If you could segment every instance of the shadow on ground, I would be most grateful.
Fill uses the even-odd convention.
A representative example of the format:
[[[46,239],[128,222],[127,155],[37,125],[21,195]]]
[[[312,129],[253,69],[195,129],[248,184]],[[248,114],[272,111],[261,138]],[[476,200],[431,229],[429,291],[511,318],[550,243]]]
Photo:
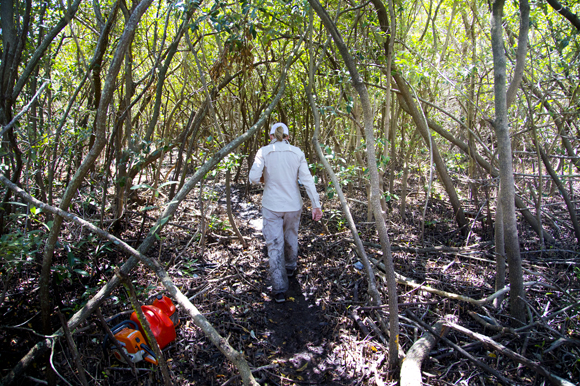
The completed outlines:
[[[322,311],[311,299],[307,299],[302,290],[298,277],[290,278],[287,296],[288,302],[279,304],[272,301],[265,303],[264,311],[268,317],[267,328],[270,344],[276,349],[279,367],[279,372],[294,380],[318,383],[322,383],[330,380],[335,369],[334,363],[328,363],[328,355],[329,343],[325,338],[325,331],[328,324],[318,317]]]

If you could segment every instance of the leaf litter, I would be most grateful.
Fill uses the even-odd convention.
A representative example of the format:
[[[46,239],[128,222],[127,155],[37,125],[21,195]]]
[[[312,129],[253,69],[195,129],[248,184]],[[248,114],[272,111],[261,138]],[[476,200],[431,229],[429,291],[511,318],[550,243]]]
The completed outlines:
[[[234,215],[241,233],[250,241],[245,250],[227,230],[223,186],[216,184],[214,206],[204,245],[194,235],[199,232],[198,202],[188,202],[164,232],[162,247],[151,251],[161,262],[173,264],[168,270],[175,282],[233,348],[243,353],[259,383],[265,385],[395,385],[399,376],[398,369],[388,369],[387,333],[378,322],[377,314],[387,320],[388,308],[376,309],[370,306],[366,280],[344,226],[336,215],[314,224],[305,210],[300,231],[300,255],[298,273],[291,279],[287,303],[279,304],[272,301],[268,280],[268,260],[260,229],[260,190],[247,190],[244,184],[232,186]],[[530,318],[527,328],[513,332],[506,299],[497,309],[490,304],[481,307],[455,300],[427,291],[427,287],[479,299],[494,293],[495,264],[490,230],[484,221],[475,221],[469,247],[454,228],[449,206],[443,201],[432,199],[426,221],[425,243],[419,244],[420,205],[409,205],[411,214],[403,221],[394,209],[387,216],[396,271],[423,287],[398,286],[401,321],[400,346],[405,353],[424,331],[404,315],[409,310],[430,326],[445,315],[455,315],[463,327],[487,336],[545,367],[552,373],[575,383],[580,381],[578,300],[580,261],[576,246],[562,242],[558,247],[540,253],[535,235],[522,224],[520,228],[526,281],[538,282],[527,289]],[[240,385],[241,380],[236,369],[187,317],[182,316],[176,341],[164,350],[175,385]],[[35,297],[37,271],[30,269],[21,271],[1,308],[0,350],[3,361],[1,372],[3,377],[38,339],[39,319]],[[153,366],[141,363],[137,380],[124,364],[103,353],[101,345],[104,336],[96,319],[92,316],[73,334],[85,368],[95,385],[155,385],[161,382],[160,372]],[[498,380],[440,341],[422,366],[423,382],[428,385],[496,385]],[[70,316],[125,258],[110,249],[86,266],[90,276],[53,284],[53,297],[63,313]],[[517,385],[539,385],[546,382],[545,378],[488,347],[455,331],[450,331],[447,338],[496,370]],[[370,257],[380,261],[382,255],[372,223],[367,222],[363,196],[350,206]],[[144,305],[163,289],[151,272],[140,266],[132,274]],[[105,317],[117,316],[110,324],[128,318],[129,304],[124,291],[118,290],[101,306]],[[76,370],[65,342],[59,342],[55,349],[53,363],[63,377],[76,385]],[[155,215],[154,209],[147,217],[135,212],[126,219],[122,238],[137,240],[141,221],[150,226]],[[30,368],[19,384],[36,384],[34,380],[42,379],[45,363],[41,362]],[[66,232],[78,238],[86,236],[80,228],[68,223]],[[325,202],[326,212],[340,208],[336,201]],[[62,252],[54,261],[66,260],[66,253]],[[385,288],[384,278],[378,275],[379,286]]]

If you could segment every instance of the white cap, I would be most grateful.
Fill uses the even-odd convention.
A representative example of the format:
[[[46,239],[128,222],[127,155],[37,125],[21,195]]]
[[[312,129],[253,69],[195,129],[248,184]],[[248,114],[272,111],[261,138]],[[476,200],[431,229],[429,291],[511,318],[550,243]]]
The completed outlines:
[[[285,135],[289,135],[289,132],[288,127],[283,123],[280,122],[273,124],[271,130],[270,129],[270,133],[272,136],[275,132],[277,127],[282,127]]]

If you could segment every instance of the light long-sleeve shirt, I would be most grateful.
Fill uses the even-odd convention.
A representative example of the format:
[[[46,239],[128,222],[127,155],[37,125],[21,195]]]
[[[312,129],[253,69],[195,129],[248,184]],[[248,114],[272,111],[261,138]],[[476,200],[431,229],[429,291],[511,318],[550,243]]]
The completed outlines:
[[[303,184],[312,203],[312,208],[320,208],[320,200],[304,154],[299,148],[291,145],[286,141],[274,141],[268,145],[258,150],[252,167],[249,174],[250,183],[258,184],[263,174],[265,185],[262,202],[262,206],[272,211],[279,212],[288,212],[302,209],[303,202],[299,191],[298,180]]]

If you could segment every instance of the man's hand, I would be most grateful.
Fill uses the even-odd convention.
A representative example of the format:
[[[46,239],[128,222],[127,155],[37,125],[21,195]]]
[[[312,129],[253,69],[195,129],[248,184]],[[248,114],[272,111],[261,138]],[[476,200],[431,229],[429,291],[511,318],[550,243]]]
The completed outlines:
[[[315,221],[319,221],[322,217],[322,212],[321,208],[313,208],[312,211],[312,219]]]

